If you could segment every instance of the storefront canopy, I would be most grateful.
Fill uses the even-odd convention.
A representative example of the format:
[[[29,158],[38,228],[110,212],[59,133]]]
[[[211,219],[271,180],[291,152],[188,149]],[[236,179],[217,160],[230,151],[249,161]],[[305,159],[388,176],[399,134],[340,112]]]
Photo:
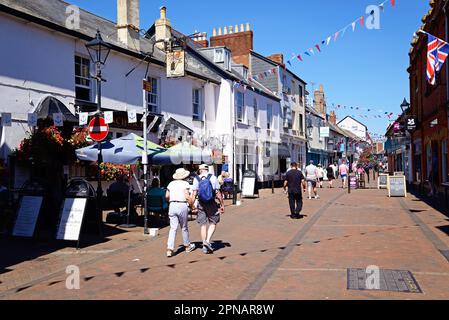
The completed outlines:
[[[209,150],[200,148],[192,145],[186,142],[175,145],[164,152],[159,153],[154,155],[152,159],[154,164],[172,164],[176,165],[183,164],[202,164],[200,163],[212,164],[212,152]]]
[[[144,147],[144,143],[142,138],[134,134],[130,134],[126,136],[106,142],[102,142],[102,150],[103,162],[118,164],[127,164],[125,165],[135,164],[141,160]],[[98,161],[98,144],[96,144],[91,146],[76,150],[77,159],[88,161]],[[162,165],[171,163],[165,163],[161,161],[155,162],[154,159],[155,155],[165,152],[168,149],[166,149],[149,141],[147,143],[147,148],[148,160],[150,164],[155,164]]]

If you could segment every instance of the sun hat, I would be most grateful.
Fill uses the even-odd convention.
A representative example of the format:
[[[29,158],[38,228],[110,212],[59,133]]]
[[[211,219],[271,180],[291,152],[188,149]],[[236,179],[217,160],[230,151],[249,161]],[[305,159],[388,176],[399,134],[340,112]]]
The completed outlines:
[[[190,175],[190,172],[182,168],[179,169],[178,168],[173,176],[173,179],[176,180],[182,180],[186,178]]]
[[[203,164],[199,166],[199,170],[209,170],[209,166],[205,164]]]

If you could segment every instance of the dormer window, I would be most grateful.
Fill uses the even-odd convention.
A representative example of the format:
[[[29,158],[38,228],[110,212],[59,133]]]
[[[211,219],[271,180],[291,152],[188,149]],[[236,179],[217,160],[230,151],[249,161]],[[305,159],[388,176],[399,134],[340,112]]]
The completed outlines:
[[[214,52],[214,63],[218,63],[223,64],[224,69],[231,71],[231,56],[230,51],[224,48],[216,48]]]

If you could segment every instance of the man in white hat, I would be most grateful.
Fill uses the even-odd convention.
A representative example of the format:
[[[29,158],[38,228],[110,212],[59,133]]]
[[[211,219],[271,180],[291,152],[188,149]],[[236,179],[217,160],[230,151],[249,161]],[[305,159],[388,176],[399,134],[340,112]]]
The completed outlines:
[[[174,253],[176,233],[179,226],[181,227],[184,245],[187,253],[195,250],[195,245],[190,242],[188,226],[188,207],[193,207],[193,203],[191,200],[189,190],[190,186],[188,182],[184,181],[190,174],[190,172],[182,168],[177,170],[173,177],[174,181],[169,184],[167,188],[166,197],[169,203],[169,208],[170,230],[167,245],[167,257],[172,257]]]
[[[201,227],[201,235],[203,243],[203,251],[206,255],[214,252],[211,243],[212,237],[220,220],[220,214],[224,214],[224,203],[222,195],[220,191],[220,185],[216,176],[209,174],[209,167],[204,164],[199,167],[199,175],[195,178],[192,189],[193,190],[192,199],[192,203],[198,196],[198,210],[197,221]],[[219,207],[214,199],[218,198],[220,202],[220,206]]]

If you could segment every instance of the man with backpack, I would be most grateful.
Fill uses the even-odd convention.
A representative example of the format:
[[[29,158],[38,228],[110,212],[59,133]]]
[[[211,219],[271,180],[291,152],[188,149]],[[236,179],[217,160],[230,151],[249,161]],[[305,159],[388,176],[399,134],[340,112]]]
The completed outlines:
[[[220,185],[217,178],[213,174],[209,174],[209,167],[204,164],[199,167],[199,175],[195,178],[192,189],[193,191],[192,197],[194,202],[197,197],[198,199],[198,208],[197,221],[201,227],[201,236],[203,243],[203,253],[208,254],[213,253],[213,249],[211,243],[211,239],[216,229],[216,225],[220,222],[220,214],[224,214],[224,203],[222,195],[220,191]],[[218,198],[220,205],[219,207],[214,199]]]

